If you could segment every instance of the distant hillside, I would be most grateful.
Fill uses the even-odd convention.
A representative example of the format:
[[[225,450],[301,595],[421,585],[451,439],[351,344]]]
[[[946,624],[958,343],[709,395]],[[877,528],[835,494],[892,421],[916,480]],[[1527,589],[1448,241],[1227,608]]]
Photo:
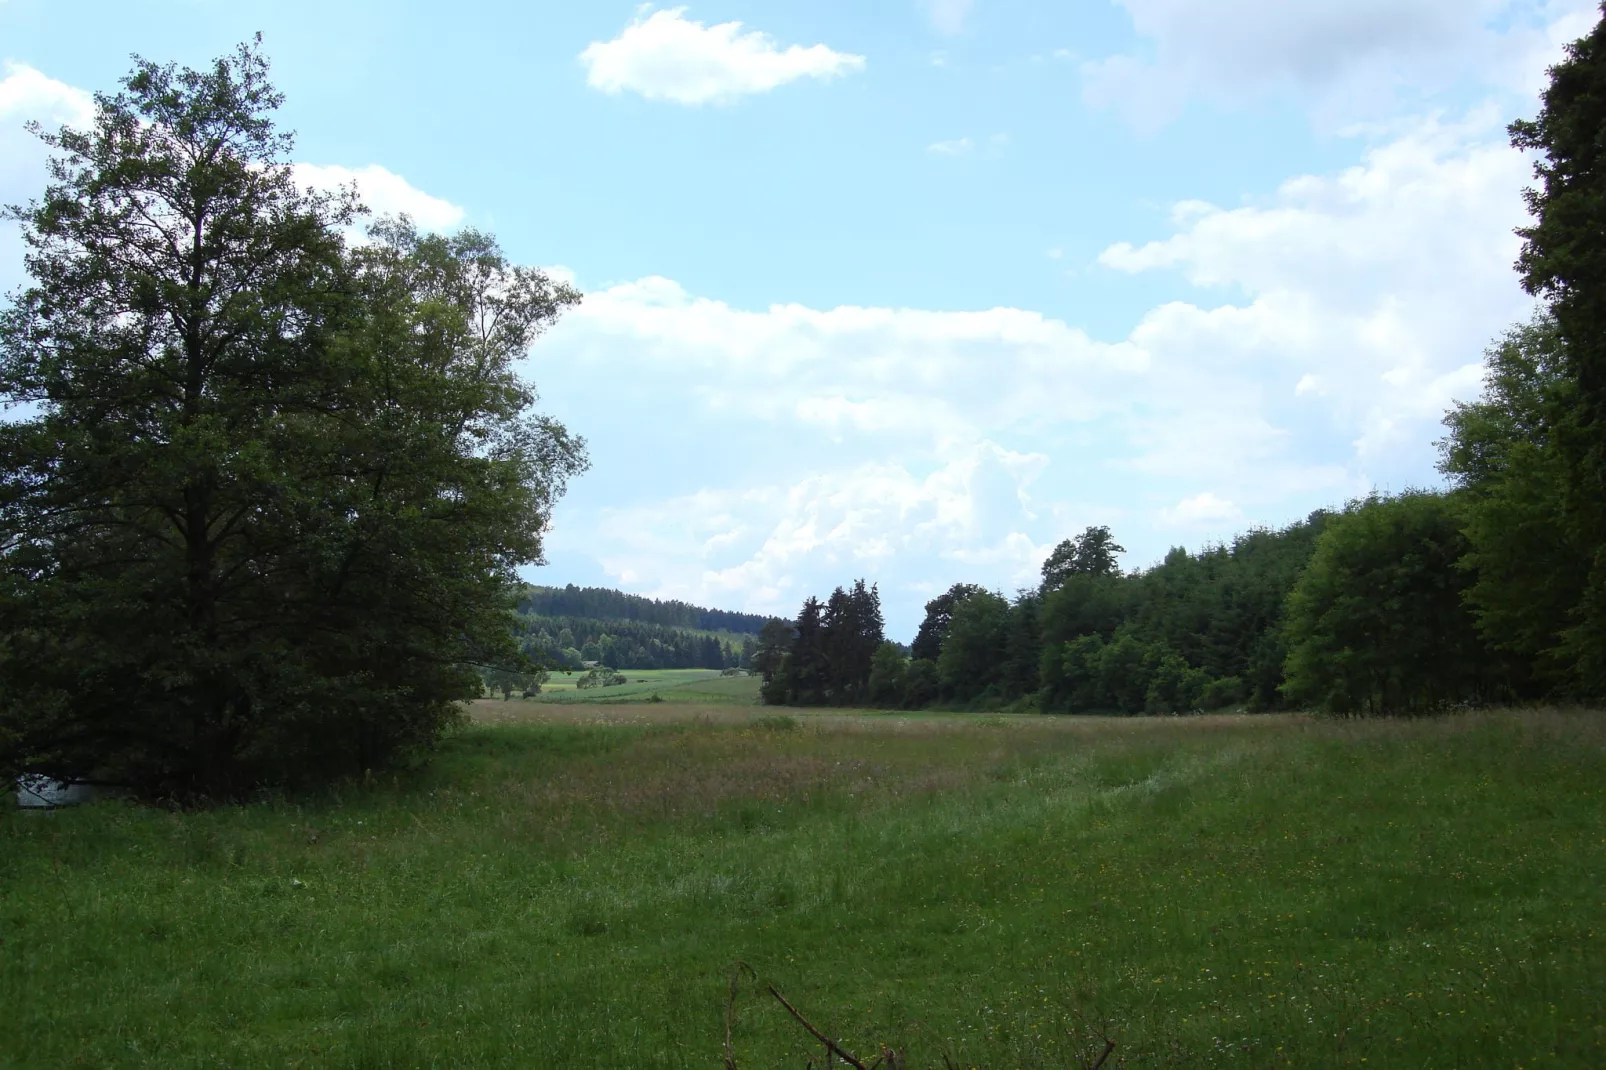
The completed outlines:
[[[538,616],[630,621],[705,632],[724,632],[755,636],[770,617],[766,616],[700,607],[675,600],[661,601],[605,588],[577,587],[571,584],[562,588],[535,586],[528,587],[518,606],[520,613]]]

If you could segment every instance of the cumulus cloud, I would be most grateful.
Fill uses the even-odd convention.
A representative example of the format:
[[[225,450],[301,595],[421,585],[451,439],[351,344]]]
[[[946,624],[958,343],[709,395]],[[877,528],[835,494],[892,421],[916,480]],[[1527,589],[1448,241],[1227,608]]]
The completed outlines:
[[[1268,202],[1229,210],[1193,201],[1175,206],[1172,236],[1143,245],[1117,244],[1101,253],[1101,264],[1125,272],[1177,270],[1196,285],[1225,287],[1248,296],[1249,302],[1207,310],[1178,304],[1154,311],[1134,337],[1139,342],[1164,334],[1196,355],[1199,367],[1268,365],[1287,376],[1289,394],[1307,404],[1322,402],[1352,431],[1359,458],[1381,458],[1422,433],[1423,420],[1436,418],[1453,397],[1475,393],[1482,347],[1502,325],[1530,314],[1531,302],[1518,291],[1510,268],[1521,246],[1513,231],[1527,219],[1517,192],[1528,178],[1527,164],[1505,142],[1495,114],[1483,111],[1458,124],[1429,120],[1366,152],[1362,163],[1333,176],[1304,176],[1287,181]]]
[[[1337,117],[1386,111],[1402,89],[1436,90],[1463,78],[1528,94],[1546,63],[1558,56],[1561,44],[1586,32],[1599,14],[1593,0],[1303,0],[1119,0],[1147,47],[1144,55],[1119,54],[1083,63],[1084,97],[1091,105],[1119,110],[1140,127],[1154,128],[1175,116],[1189,99],[1201,94],[1219,101],[1236,100],[1269,89],[1291,89],[1307,96],[1321,112]]]
[[[328,191],[355,185],[364,204],[377,215],[408,215],[421,229],[439,231],[458,226],[467,214],[462,207],[419,190],[402,177],[379,165],[373,164],[359,168],[298,163],[292,166],[294,177],[301,186]]]
[[[0,79],[0,204],[22,203],[41,194],[46,182],[47,148],[24,128],[32,120],[49,129],[65,125],[82,128],[90,126],[96,114],[92,95],[87,91],[53,79],[31,67],[8,61],[3,65],[4,77]],[[22,243],[16,224],[0,221],[0,293],[8,292],[21,282]]]
[[[4,65],[5,78],[0,79],[0,203],[13,203],[41,193],[45,180],[46,148],[36,137],[26,131],[25,123],[38,121],[46,130],[64,125],[82,128],[90,126],[95,118],[94,100],[89,92],[53,79],[30,67],[8,61]]]
[[[927,147],[929,152],[941,155],[959,155],[969,152],[973,147],[972,141],[967,136],[957,139],[934,142]]]
[[[94,120],[95,112],[93,96],[87,91],[50,78],[31,67],[6,60],[3,67],[6,76],[0,80],[0,120],[11,126],[23,121],[36,120],[44,124],[61,123],[77,127],[86,127]]]
[[[740,97],[765,92],[804,77],[828,79],[864,69],[865,59],[861,56],[832,50],[823,44],[781,47],[769,35],[734,21],[708,26],[685,17],[685,7],[653,11],[644,7],[614,40],[591,43],[578,57],[587,70],[588,85],[613,95],[629,90],[651,100],[665,100],[686,105],[730,102]]]
[[[1233,502],[1221,498],[1212,492],[1204,492],[1197,495],[1183,499],[1174,506],[1161,511],[1161,519],[1170,525],[1187,526],[1218,523],[1238,519],[1243,513]]]
[[[727,491],[705,490],[646,505],[601,512],[558,527],[553,536],[554,553],[572,544],[602,545],[598,558],[608,575],[657,596],[787,615],[829,575],[833,584],[858,575],[876,576],[890,593],[920,590],[923,565],[940,560],[981,566],[1007,583],[1029,583],[1049,550],[1019,529],[1031,525],[1027,491],[1047,460],[981,440],[949,451],[934,469],[922,475],[901,462],[875,461],[803,476],[788,484]]]
[[[741,441],[738,464],[635,510],[606,514],[568,506],[553,538],[600,560],[610,576],[640,589],[765,610],[791,610],[802,596],[863,573],[913,606],[958,578],[1005,588],[1029,581],[1047,548],[1089,523],[1113,523],[1137,565],[1160,556],[1176,529],[1217,538],[1252,523],[1278,523],[1377,486],[1431,481],[1438,420],[1451,399],[1476,394],[1484,345],[1532,307],[1512,275],[1526,167],[1490,113],[1459,121],[1423,120],[1378,137],[1352,169],[1293,178],[1259,202],[1228,208],[1195,201],[1175,205],[1164,237],[1105,249],[1099,266],[1114,273],[1174,273],[1204,293],[1153,307],[1125,337],[1099,339],[1057,318],[1019,307],[953,311],[858,306],[737,308],[656,276],[594,290],[542,345],[541,385],[567,418],[601,442],[610,427],[661,421],[663,411],[696,413],[697,441]],[[633,492],[696,467],[695,452],[638,473]],[[717,497],[691,508],[698,485]]]

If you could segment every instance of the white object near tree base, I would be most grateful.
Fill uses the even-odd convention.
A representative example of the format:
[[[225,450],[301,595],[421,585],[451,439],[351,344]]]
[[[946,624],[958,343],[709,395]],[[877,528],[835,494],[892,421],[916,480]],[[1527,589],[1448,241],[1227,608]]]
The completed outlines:
[[[24,774],[18,778],[16,792],[17,804],[20,808],[49,809],[82,803],[95,796],[95,788],[91,785],[72,782],[59,781],[40,774]]]

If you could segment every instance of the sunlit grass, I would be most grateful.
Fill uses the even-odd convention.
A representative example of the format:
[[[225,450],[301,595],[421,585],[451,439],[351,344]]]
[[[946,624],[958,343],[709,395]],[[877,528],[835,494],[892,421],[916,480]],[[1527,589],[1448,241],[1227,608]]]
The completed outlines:
[[[686,703],[734,702],[745,706],[757,703],[760,682],[755,676],[725,677],[715,670],[697,669],[673,670],[623,670],[626,683],[603,688],[580,689],[576,686],[585,673],[552,673],[539,694],[528,699],[492,697],[478,701],[477,707],[489,710],[498,702],[516,706],[521,703],[559,704],[568,705],[577,703],[596,704],[638,703],[649,700]]]
[[[0,817],[0,1064],[114,1066],[342,1066],[719,1067],[728,964],[744,959],[852,1048],[907,1044],[914,1067],[942,1066],[942,1055],[993,1068],[1067,1066],[1104,1029],[1128,1065],[1605,1066],[1606,732],[1593,714],[1481,715],[1417,723],[1321,723],[1298,718],[1096,719],[792,715],[718,704],[544,708],[547,716],[605,723],[480,725],[463,733],[419,781],[358,787],[338,798],[175,815],[108,803],[73,811]],[[735,1044],[743,1068],[820,1065],[820,1053],[778,1007],[750,992],[739,1003]]]

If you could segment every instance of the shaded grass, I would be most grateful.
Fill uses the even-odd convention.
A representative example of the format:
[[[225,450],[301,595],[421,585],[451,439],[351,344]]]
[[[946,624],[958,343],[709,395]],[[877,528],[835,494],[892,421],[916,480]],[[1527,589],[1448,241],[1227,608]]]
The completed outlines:
[[[0,1063],[111,1066],[719,1066],[727,964],[744,958],[855,1048],[907,1043],[914,1067],[941,1065],[941,1053],[993,1068],[1072,1065],[1087,1022],[1107,1027],[1127,1065],[1606,1065],[1605,1003],[1606,733],[1591,714],[1478,715],[1434,722],[1337,724],[1293,718],[1097,719],[792,715],[789,724],[718,704],[683,708],[684,723],[627,723],[649,707],[600,711],[614,722],[482,725],[456,737],[426,776],[323,800],[174,815],[108,803],[46,815],[0,814]],[[755,998],[740,1007],[736,1043],[744,1067],[794,1066],[818,1056],[783,1012]]]

